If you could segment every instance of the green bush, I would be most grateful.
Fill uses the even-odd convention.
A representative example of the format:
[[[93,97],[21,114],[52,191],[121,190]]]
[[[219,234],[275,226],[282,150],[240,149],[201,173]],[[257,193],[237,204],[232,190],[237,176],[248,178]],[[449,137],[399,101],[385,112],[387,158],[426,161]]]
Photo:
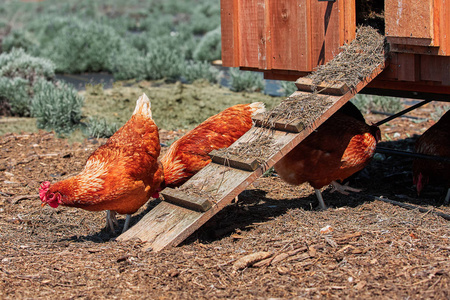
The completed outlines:
[[[30,104],[34,93],[33,88],[37,80],[44,79],[52,79],[54,76],[54,66],[52,62],[46,59],[34,57],[25,53],[23,49],[18,49],[14,48],[11,52],[0,54],[0,102],[5,103],[10,108],[10,112],[4,113],[25,117],[30,115]],[[1,107],[5,107],[4,103]]]
[[[185,57],[181,50],[177,50],[175,47],[177,40],[174,38],[168,37],[170,38],[160,38],[152,40],[150,43],[149,49],[145,57],[144,67],[145,69],[146,79],[155,80],[166,78],[167,79],[178,79],[182,74],[185,64]]]
[[[216,28],[216,29],[209,32],[203,36],[195,50],[193,56],[195,60],[204,61],[211,61],[216,60],[221,58],[221,34],[220,27]]]
[[[98,118],[96,117],[92,117],[88,119],[87,126],[87,134],[89,137],[100,138],[108,138],[112,136],[119,128],[119,126],[115,123],[109,123],[104,119]]]
[[[109,58],[109,68],[113,74],[116,80],[123,80],[134,79],[141,80],[146,78],[145,59],[141,52],[134,48],[130,47],[129,48],[123,47],[123,51],[118,51],[111,54]]]
[[[262,74],[260,73],[245,71],[241,71],[237,68],[229,68],[230,81],[230,85],[232,90],[238,92],[242,91],[251,92],[260,92],[264,90],[264,82]]]
[[[0,77],[0,105],[3,114],[7,115],[28,116],[30,115],[29,106],[31,101],[30,92],[30,85],[28,80],[19,77],[11,78],[4,77]]]
[[[48,130],[48,131],[53,130],[60,135],[69,134],[77,128],[80,124],[82,116],[82,108],[84,100],[77,92],[75,89],[62,82],[57,82],[56,84],[43,80],[39,80],[34,87],[34,96],[31,103],[31,116],[37,118],[37,128]]]
[[[211,83],[218,83],[219,78],[222,74],[219,70],[213,67],[210,63],[206,62],[189,61],[187,62],[183,72],[183,77],[189,82],[193,82],[199,79],[205,79]]]
[[[120,36],[111,27],[94,22],[74,22],[68,24],[61,29],[58,37],[49,42],[42,54],[55,62],[57,71],[75,73],[89,71],[104,71],[109,69],[110,56],[112,52],[121,50],[122,41]]]
[[[380,111],[390,113],[395,113],[403,109],[403,106],[399,98],[391,97],[370,95],[358,94],[352,99],[352,103],[364,114],[370,113],[372,111]]]
[[[11,30],[10,34],[5,37],[2,42],[2,52],[10,52],[14,48],[20,48],[24,49],[27,53],[34,53],[38,46],[38,42],[31,32],[23,29]]]
[[[294,82],[288,81],[281,81],[281,87],[280,91],[282,94],[282,95],[287,97],[291,95],[296,91],[298,90],[297,87]]]

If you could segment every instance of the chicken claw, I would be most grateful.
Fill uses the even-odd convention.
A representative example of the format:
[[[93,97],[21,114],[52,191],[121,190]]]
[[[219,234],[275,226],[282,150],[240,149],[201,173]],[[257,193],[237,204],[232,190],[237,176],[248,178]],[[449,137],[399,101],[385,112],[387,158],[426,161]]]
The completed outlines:
[[[115,233],[115,227],[118,227],[118,221],[116,217],[116,213],[117,214],[115,211],[107,210],[106,213],[106,220],[107,222],[106,226],[110,228],[113,233]]]
[[[344,195],[348,195],[350,191],[351,192],[361,192],[362,190],[363,189],[359,189],[348,186],[348,182],[344,185],[337,183],[339,182],[333,181],[331,182],[332,188],[330,192],[330,193],[334,193],[336,191]]]

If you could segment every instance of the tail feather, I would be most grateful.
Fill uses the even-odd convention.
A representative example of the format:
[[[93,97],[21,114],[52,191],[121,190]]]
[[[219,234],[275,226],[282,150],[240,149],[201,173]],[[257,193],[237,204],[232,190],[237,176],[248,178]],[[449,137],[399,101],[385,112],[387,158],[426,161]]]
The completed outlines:
[[[265,104],[261,102],[255,102],[250,104],[249,105],[249,106],[252,110],[252,117],[258,114],[264,113],[266,111],[265,106]]]
[[[149,99],[145,93],[143,93],[137,100],[135,109],[132,115],[139,114],[145,117],[152,119],[151,104]]]

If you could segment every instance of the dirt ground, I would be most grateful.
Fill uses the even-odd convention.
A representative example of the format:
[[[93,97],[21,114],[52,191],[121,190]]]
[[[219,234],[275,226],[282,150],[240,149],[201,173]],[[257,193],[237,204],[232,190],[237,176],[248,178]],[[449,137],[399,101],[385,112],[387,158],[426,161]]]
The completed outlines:
[[[69,144],[50,133],[7,134],[0,137],[0,299],[22,298],[83,299],[106,298],[204,299],[221,298],[252,299],[287,298],[291,299],[314,298],[384,298],[395,299],[450,298],[450,222],[432,212],[438,211],[450,214],[450,206],[442,206],[446,191],[443,187],[430,186],[419,199],[412,184],[411,159],[378,155],[364,171],[350,181],[350,186],[362,188],[362,192],[346,196],[326,190],[323,197],[330,209],[320,211],[312,188],[307,185],[295,187],[286,185],[276,175],[260,178],[241,195],[238,203],[228,206],[179,246],[156,253],[143,251],[140,241],[122,243],[115,241],[115,235],[105,228],[105,212],[93,213],[78,209],[41,207],[38,192],[39,183],[45,180],[56,181],[80,171],[89,155],[104,140],[87,140],[82,143]],[[399,118],[382,126],[383,146],[411,150],[417,136],[434,123],[430,116],[436,109],[435,104],[426,106],[410,115],[429,120]],[[376,200],[372,196],[380,196],[428,208],[427,213],[406,209]],[[240,259],[254,253],[271,258],[259,261],[253,266],[239,268]],[[162,142],[171,141],[185,132],[161,130]],[[153,201],[133,216],[132,224],[136,223],[157,201]],[[368,115],[368,121],[374,121],[384,117],[379,115]],[[320,232],[329,225],[331,232]]]

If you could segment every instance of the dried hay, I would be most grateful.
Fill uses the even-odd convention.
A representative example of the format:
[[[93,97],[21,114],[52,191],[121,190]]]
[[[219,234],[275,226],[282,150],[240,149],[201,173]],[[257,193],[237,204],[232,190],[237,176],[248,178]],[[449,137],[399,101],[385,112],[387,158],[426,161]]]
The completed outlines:
[[[266,112],[264,118],[263,127],[273,129],[275,123],[281,121],[287,124],[301,121],[303,128],[307,128],[333,105],[328,95],[319,94],[321,91],[316,89],[318,84],[325,82],[326,86],[330,86],[339,81],[346,83],[349,88],[353,89],[362,80],[370,75],[376,67],[385,61],[385,43],[384,36],[380,35],[375,28],[367,26],[365,27],[359,27],[355,39],[349,44],[342,47],[343,51],[325,65],[318,66],[318,68],[307,77],[311,79],[316,88],[313,93],[297,93],[283,101],[277,106],[271,110]],[[253,157],[262,162],[268,159],[274,152],[274,143],[271,136],[264,130],[255,131],[255,138],[245,144],[241,143],[231,149],[227,149],[226,153],[243,157]]]
[[[375,68],[385,60],[385,38],[375,29],[369,26],[362,26],[358,28],[355,39],[352,42],[341,47],[342,51],[326,64],[318,66],[316,70],[306,77],[311,79],[316,85],[322,82],[326,82],[332,84],[341,81],[345,82],[349,88],[354,88],[362,80],[371,74]]]

